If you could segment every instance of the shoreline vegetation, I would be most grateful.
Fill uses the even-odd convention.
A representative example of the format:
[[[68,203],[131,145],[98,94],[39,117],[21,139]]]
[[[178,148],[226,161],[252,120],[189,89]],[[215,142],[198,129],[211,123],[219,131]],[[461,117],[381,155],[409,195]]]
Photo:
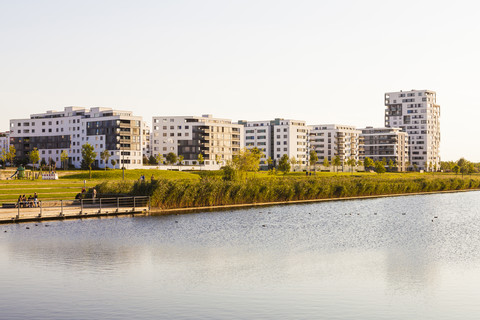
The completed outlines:
[[[426,174],[354,175],[320,175],[305,177],[295,176],[253,177],[243,180],[226,181],[214,175],[206,175],[196,180],[180,180],[162,179],[150,181],[105,181],[97,185],[96,188],[100,196],[124,195],[133,196],[150,196],[152,209],[159,211],[176,209],[215,208],[254,205],[261,205],[292,203],[328,200],[357,199],[384,196],[393,196],[451,191],[463,191],[480,189],[480,176],[467,176],[463,177],[438,174]]]

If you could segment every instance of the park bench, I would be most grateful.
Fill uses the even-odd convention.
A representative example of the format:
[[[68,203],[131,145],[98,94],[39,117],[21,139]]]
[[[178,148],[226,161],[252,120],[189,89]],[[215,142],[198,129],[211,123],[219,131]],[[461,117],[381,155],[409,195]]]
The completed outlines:
[[[2,208],[16,208],[16,203],[3,203],[2,206]]]

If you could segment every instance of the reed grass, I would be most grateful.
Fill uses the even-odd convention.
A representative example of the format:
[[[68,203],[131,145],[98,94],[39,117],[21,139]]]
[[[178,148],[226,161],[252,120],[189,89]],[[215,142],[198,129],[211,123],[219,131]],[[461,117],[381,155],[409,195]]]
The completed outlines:
[[[426,175],[422,177],[401,175],[396,178],[389,176],[341,176],[311,177],[280,177],[268,179],[256,178],[251,178],[245,181],[226,181],[213,177],[204,177],[199,180],[174,180],[164,179],[151,182],[118,182],[112,181],[102,183],[96,186],[99,193],[112,195],[117,194],[151,196],[153,207],[165,209],[261,203],[321,199],[367,196],[457,190],[480,189],[480,177],[476,176],[462,178],[449,176],[435,175]]]

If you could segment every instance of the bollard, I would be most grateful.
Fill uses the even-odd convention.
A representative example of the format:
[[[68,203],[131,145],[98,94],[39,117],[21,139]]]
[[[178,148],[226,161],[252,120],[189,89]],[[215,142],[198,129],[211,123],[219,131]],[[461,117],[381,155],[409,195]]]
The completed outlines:
[[[119,210],[119,197],[117,197],[117,209],[116,211],[118,214]]]
[[[60,216],[61,216],[65,215],[63,213],[63,200],[59,200],[61,201],[61,211]]]
[[[80,215],[81,214],[83,214],[83,199],[80,199],[81,207]]]
[[[136,205],[136,197],[133,197],[133,211],[135,211]]]
[[[18,206],[18,211],[16,219],[19,219],[20,217],[20,206],[21,206],[19,201]]]
[[[151,199],[149,195],[148,197],[148,212],[152,211],[151,210]]]
[[[42,207],[43,205],[41,200],[40,203],[40,210],[39,217],[42,217]]]
[[[102,198],[100,198],[99,201],[99,209],[98,213],[101,214],[102,206]]]

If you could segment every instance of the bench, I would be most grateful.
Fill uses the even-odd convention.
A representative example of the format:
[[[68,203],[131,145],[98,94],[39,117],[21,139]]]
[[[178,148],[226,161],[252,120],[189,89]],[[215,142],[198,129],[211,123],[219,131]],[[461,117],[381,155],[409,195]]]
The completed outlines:
[[[16,203],[3,203],[2,206],[2,208],[16,208]]]

